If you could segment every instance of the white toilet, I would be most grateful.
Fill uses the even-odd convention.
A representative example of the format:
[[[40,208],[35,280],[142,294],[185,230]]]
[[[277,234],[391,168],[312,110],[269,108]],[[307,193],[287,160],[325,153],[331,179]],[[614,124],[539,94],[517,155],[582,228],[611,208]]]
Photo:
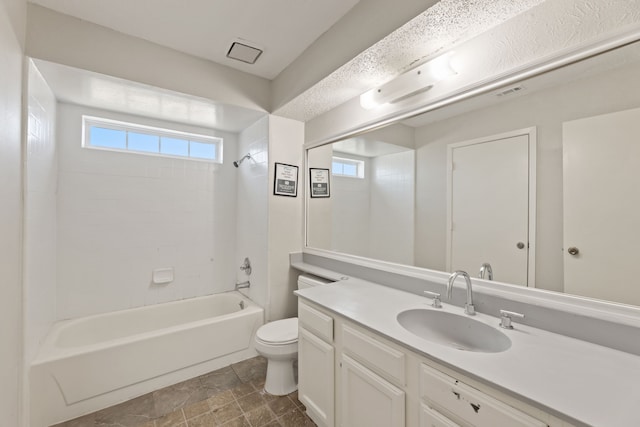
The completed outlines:
[[[267,393],[280,396],[294,392],[298,388],[294,375],[293,362],[297,359],[298,351],[298,318],[289,318],[267,323],[257,330],[255,340],[255,348],[257,352],[267,359],[268,364],[265,384],[264,388]],[[329,281],[300,274],[298,278],[298,290],[314,286],[327,284]]]

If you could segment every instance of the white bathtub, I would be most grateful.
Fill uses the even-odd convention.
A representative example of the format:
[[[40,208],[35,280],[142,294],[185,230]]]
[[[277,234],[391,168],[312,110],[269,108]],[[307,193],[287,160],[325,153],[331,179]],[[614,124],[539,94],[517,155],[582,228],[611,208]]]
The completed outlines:
[[[103,314],[59,322],[54,326],[39,350],[30,370],[31,426],[45,426],[89,413],[165,386],[208,372],[255,355],[253,337],[256,330],[263,322],[263,310],[237,291]]]

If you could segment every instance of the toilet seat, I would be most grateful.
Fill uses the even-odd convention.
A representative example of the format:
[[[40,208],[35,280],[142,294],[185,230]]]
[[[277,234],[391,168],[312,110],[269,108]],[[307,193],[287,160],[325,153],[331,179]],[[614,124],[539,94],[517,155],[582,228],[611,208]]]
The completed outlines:
[[[287,345],[297,342],[298,338],[298,318],[289,318],[268,323],[257,329],[256,336],[256,340],[268,345]]]

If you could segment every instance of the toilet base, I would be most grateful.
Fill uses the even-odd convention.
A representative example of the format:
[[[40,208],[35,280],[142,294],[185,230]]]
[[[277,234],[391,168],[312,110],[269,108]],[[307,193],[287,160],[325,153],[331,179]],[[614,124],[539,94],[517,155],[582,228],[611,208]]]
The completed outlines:
[[[264,389],[268,394],[279,396],[287,395],[297,390],[297,384],[294,377],[293,359],[281,360],[268,359],[266,378]]]

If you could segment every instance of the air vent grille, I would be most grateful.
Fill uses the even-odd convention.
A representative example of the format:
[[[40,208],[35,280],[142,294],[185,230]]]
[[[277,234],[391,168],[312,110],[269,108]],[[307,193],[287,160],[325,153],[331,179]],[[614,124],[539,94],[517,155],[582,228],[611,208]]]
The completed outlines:
[[[525,89],[523,86],[515,86],[502,91],[496,93],[496,96],[501,97],[515,94],[521,92]]]
[[[250,64],[254,64],[263,52],[262,50],[252,46],[237,41],[233,42],[226,55],[229,58],[244,62]]]

